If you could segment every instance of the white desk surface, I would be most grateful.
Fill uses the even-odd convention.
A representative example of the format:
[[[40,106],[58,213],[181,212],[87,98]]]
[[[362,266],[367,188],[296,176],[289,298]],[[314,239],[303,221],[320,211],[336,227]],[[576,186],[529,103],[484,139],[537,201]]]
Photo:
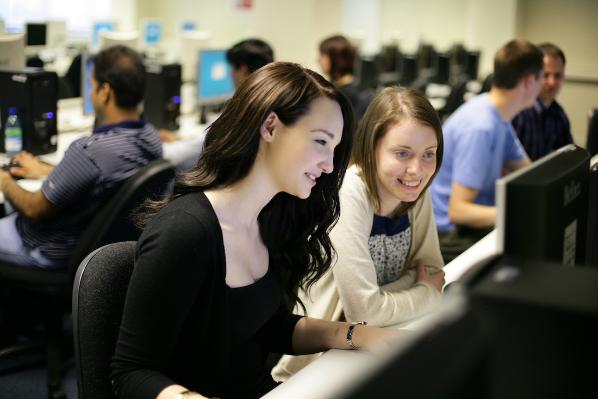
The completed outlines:
[[[380,357],[359,351],[330,350],[263,397],[267,399],[302,399],[306,398],[315,399],[325,399],[333,398],[348,387],[376,370],[380,365]],[[494,256],[497,252],[497,242],[496,231],[492,231],[466,251],[444,267],[446,284],[456,281],[472,266],[482,260]],[[411,322],[397,325],[389,328],[401,328],[413,331],[412,335],[417,336],[418,331],[427,329],[439,317],[444,317],[438,312],[445,312],[445,308],[441,306],[434,312]]]

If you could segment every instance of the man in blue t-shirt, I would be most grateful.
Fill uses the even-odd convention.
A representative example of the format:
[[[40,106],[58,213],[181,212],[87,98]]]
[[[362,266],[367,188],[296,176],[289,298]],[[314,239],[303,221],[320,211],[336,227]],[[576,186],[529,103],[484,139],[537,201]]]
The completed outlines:
[[[525,40],[512,40],[499,49],[494,58],[494,80],[490,92],[478,95],[461,106],[443,125],[444,157],[442,165],[431,187],[435,217],[445,261],[449,261],[478,239],[494,225],[496,219],[495,196],[495,181],[503,175],[526,165],[530,162],[510,122],[520,111],[532,105],[540,90],[543,64],[543,54],[537,47]]]
[[[94,59],[90,97],[99,123],[92,135],[75,140],[67,150],[61,162],[56,167],[41,162],[30,154],[23,152],[14,157],[21,166],[10,169],[11,174],[28,178],[47,177],[39,191],[29,192],[19,187],[8,172],[0,171],[0,190],[16,211],[0,220],[0,260],[20,265],[54,269],[64,267],[81,233],[95,212],[120,186],[125,180],[150,161],[161,157],[162,149],[158,134],[154,127],[141,120],[137,107],[143,98],[145,83],[145,69],[141,57],[134,51],[120,45],[101,51]]]

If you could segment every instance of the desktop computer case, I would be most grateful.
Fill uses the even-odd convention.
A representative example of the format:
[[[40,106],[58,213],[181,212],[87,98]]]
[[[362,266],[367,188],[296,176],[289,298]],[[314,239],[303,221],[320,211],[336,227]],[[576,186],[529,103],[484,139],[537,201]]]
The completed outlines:
[[[146,86],[144,102],[144,119],[159,129],[177,130],[179,126],[178,120],[180,115],[181,85],[181,65],[177,63],[172,64],[152,64],[146,66],[147,73],[146,80]]]
[[[4,131],[9,107],[16,107],[22,130],[23,149],[36,155],[49,153],[57,151],[57,104],[58,78],[56,73],[34,68],[26,68],[18,70],[12,70],[0,69],[0,152],[5,152],[4,139]]]

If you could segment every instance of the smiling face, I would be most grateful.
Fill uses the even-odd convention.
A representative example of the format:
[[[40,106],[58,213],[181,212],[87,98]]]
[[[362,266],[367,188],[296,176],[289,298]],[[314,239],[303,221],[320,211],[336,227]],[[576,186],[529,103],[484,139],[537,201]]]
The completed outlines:
[[[285,125],[277,118],[271,127],[272,133],[265,155],[267,167],[277,190],[286,192],[303,199],[309,197],[311,190],[317,183],[317,179],[323,173],[330,173],[333,169],[333,162],[334,148],[340,143],[343,129],[343,119],[340,106],[334,101],[325,97],[320,97],[313,101],[308,112],[295,123],[289,126]]]
[[[544,71],[542,77],[542,87],[539,96],[542,101],[546,105],[550,105],[555,99],[560,91],[562,83],[564,79],[565,71],[564,63],[560,57],[555,57],[548,55],[544,55]]]
[[[376,168],[376,183],[380,204],[380,210],[383,215],[391,214],[401,202],[415,202],[434,174],[436,166],[436,153],[438,144],[434,129],[412,119],[408,119],[403,122],[393,126],[380,138],[375,150]]]

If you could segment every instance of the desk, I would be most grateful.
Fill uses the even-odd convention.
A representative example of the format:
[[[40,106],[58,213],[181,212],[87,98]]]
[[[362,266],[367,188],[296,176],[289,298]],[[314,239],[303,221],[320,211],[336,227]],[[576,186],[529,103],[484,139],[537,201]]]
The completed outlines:
[[[302,399],[306,398],[315,399],[333,398],[339,395],[381,368],[393,356],[404,350],[416,340],[419,335],[434,328],[439,324],[463,311],[465,299],[458,292],[453,295],[449,293],[435,311],[419,319],[406,323],[402,323],[389,328],[400,328],[412,330],[413,334],[407,337],[388,353],[376,355],[359,351],[335,350],[330,350],[301,370],[288,380],[263,397],[267,399]],[[497,253],[497,234],[494,230],[466,251],[444,267],[446,284],[450,283],[459,279],[469,268],[483,260],[491,258]]]

